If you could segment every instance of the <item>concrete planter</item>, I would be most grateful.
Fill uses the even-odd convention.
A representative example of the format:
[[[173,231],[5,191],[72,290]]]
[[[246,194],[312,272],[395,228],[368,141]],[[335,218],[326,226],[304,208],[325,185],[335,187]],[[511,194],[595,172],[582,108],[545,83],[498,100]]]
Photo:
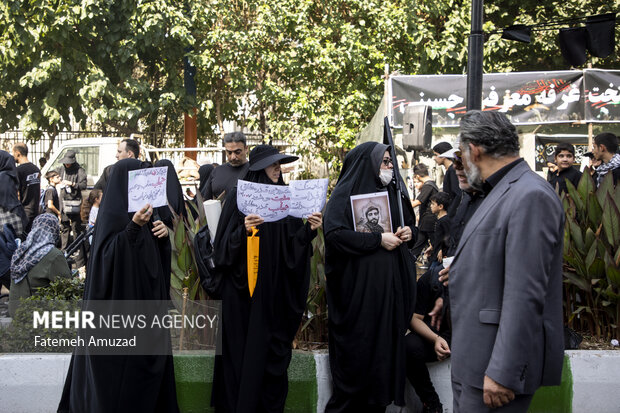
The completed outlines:
[[[620,351],[566,351],[562,386],[541,388],[535,396],[530,412],[551,413],[555,412],[620,413]],[[70,358],[69,354],[0,354],[0,410],[4,412],[21,413],[40,413],[55,412],[61,393]],[[289,393],[285,412],[290,413],[321,413],[331,394],[331,377],[329,371],[329,360],[327,352],[309,352],[295,351],[289,370]],[[181,411],[185,413],[213,412],[209,406],[213,364],[213,353],[184,352],[174,356],[178,398]],[[450,361],[430,364],[431,376],[447,412],[451,412]],[[407,397],[409,412],[416,412],[418,405],[413,390],[409,389]]]

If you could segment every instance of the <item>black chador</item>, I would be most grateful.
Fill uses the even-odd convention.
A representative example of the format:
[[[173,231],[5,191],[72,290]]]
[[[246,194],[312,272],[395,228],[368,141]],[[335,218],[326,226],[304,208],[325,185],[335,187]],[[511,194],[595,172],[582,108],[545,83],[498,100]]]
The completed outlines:
[[[287,369],[291,359],[293,339],[298,329],[305,306],[309,283],[311,243],[316,233],[299,218],[288,217],[276,222],[266,222],[258,226],[258,236],[260,240],[257,283],[251,298],[249,293],[247,271],[247,237],[243,214],[238,210],[236,200],[238,190],[235,186],[227,196],[220,219],[214,245],[217,270],[222,272],[222,310],[221,314],[222,340],[221,354],[215,357],[214,379],[211,404],[220,412],[252,413],[257,412],[283,412],[288,389]],[[243,180],[265,184],[274,184],[262,170],[248,171]],[[284,185],[281,175],[277,184]]]
[[[394,180],[384,187],[378,174],[384,154],[389,147],[375,142],[369,142],[360,145],[347,154],[338,182],[327,205],[324,223],[326,242],[326,269],[329,324],[329,355],[334,391],[325,412],[363,412],[380,411],[393,402],[397,405],[404,406],[404,391],[406,371],[405,334],[414,311],[416,282],[414,263],[405,243],[390,252],[381,246],[382,234],[355,232],[350,197],[354,195],[388,191],[393,232],[400,226],[396,191]],[[411,227],[412,234],[416,234],[414,215],[409,200],[402,195],[405,224]],[[409,243],[414,244],[414,235]]]
[[[170,277],[169,258],[170,249],[160,249],[161,244],[153,235],[151,221],[141,227],[132,221],[133,213],[128,213],[128,171],[147,167],[137,159],[124,159],[116,163],[111,173],[99,210],[89,262],[84,296],[84,300],[167,300],[168,295],[166,279]],[[58,411],[76,413],[142,412],[178,412],[172,354],[164,355],[73,355]],[[170,348],[170,336],[167,330],[153,332],[151,339],[164,341],[165,347]],[[163,268],[166,261],[169,268]]]

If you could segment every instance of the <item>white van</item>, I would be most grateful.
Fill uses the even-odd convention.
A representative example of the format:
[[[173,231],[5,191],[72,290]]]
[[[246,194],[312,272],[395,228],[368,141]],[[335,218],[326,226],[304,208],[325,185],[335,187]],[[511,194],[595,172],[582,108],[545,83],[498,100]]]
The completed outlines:
[[[84,138],[69,140],[63,143],[53,152],[48,161],[41,170],[41,188],[46,188],[48,185],[45,175],[49,170],[57,170],[63,164],[60,162],[68,151],[75,151],[77,161],[87,174],[87,188],[91,189],[98,180],[106,166],[113,164],[117,161],[116,155],[119,142],[126,138],[116,137],[98,137],[96,138]],[[150,159],[149,154],[145,151],[141,144],[141,158],[146,160]]]

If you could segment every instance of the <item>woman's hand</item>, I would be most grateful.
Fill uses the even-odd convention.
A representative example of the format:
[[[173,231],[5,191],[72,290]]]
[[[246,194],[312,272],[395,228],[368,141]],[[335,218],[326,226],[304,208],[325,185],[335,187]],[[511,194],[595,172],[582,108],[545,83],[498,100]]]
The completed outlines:
[[[141,210],[135,212],[132,218],[132,221],[136,223],[137,225],[142,226],[147,223],[150,219],[152,215],[153,211],[153,209],[150,204],[146,204]]]
[[[163,238],[168,236],[169,235],[168,231],[168,227],[160,220],[156,220],[158,221],[153,222],[153,227],[152,231],[154,236],[158,238]]]
[[[313,231],[319,228],[322,224],[322,213],[320,212],[315,212],[313,213],[307,217],[309,224],[310,222],[310,227]]]
[[[251,228],[259,225],[263,223],[264,219],[258,215],[256,214],[250,214],[245,217],[244,222],[247,234],[251,234]]]
[[[435,340],[434,347],[438,360],[441,361],[445,359],[450,356],[451,352],[448,344],[445,339],[438,335],[437,336]]]
[[[402,240],[394,234],[392,233],[382,233],[381,236],[382,237],[381,242],[381,246],[387,250],[389,251],[393,250],[399,246],[402,242]]]
[[[408,226],[404,226],[406,227],[399,227],[394,235],[395,235],[400,238],[403,242],[407,242],[411,240],[412,238],[412,232],[410,227]]]

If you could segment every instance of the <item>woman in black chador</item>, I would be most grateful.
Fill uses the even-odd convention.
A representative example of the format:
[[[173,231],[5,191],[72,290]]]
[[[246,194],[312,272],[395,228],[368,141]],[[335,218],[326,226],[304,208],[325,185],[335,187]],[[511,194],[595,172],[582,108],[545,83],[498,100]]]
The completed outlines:
[[[404,405],[404,389],[406,373],[405,334],[414,311],[415,291],[415,266],[406,245],[412,246],[415,240],[415,219],[411,204],[404,193],[402,198],[405,226],[400,228],[397,195],[389,146],[373,142],[360,145],[347,154],[338,182],[326,207],[324,230],[326,243],[326,269],[329,324],[329,352],[334,391],[325,412],[381,412],[392,402],[400,406]],[[352,215],[350,196],[373,193],[388,191],[393,232],[373,233],[356,232]]]
[[[89,263],[84,296],[86,302],[94,300],[147,300],[154,301],[167,300],[166,279],[170,277],[170,268],[165,269],[164,264],[170,262],[169,249],[163,250],[158,239],[165,236],[152,221],[153,208],[148,204],[136,213],[128,213],[128,171],[147,167],[141,161],[134,159],[125,159],[117,162],[112,171],[99,210]],[[172,355],[123,355],[119,348],[119,354],[111,355],[73,354],[58,411],[76,413],[143,412],[178,412]],[[170,337],[167,331],[156,331],[149,338],[163,342],[161,347],[170,348]]]
[[[214,244],[216,269],[223,274],[221,289],[222,303],[221,323],[222,333],[221,356],[216,356],[212,394],[212,404],[218,412],[252,413],[257,412],[283,412],[288,389],[287,369],[291,359],[292,342],[300,324],[308,293],[311,250],[311,242],[322,222],[322,215],[317,212],[308,217],[308,222],[304,225],[302,219],[289,217],[276,222],[264,222],[260,216],[253,214],[245,216],[237,209],[237,189],[233,188],[227,196]],[[244,180],[263,184],[284,185],[279,164],[293,162],[297,157],[280,154],[273,146],[259,145],[250,152],[250,166]],[[257,281],[252,298],[249,293],[246,258],[247,243],[246,238],[252,227],[257,227],[260,240]]]

